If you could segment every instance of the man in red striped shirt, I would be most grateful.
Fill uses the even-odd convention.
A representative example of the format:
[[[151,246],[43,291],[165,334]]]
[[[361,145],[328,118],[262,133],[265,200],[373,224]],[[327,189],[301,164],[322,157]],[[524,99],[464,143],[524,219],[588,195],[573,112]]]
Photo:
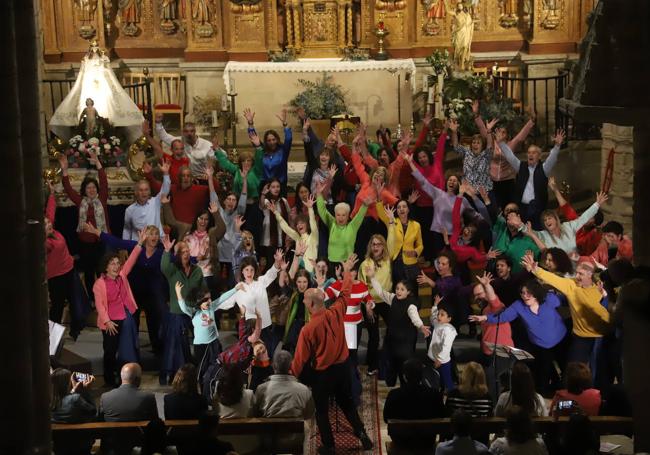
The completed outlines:
[[[311,288],[305,292],[303,301],[312,318],[300,332],[292,365],[294,375],[301,378],[302,382],[310,382],[316,409],[316,419],[323,445],[319,450],[319,454],[335,454],[335,446],[329,419],[329,397],[334,396],[338,405],[352,426],[354,433],[360,440],[364,450],[372,450],[373,444],[367,434],[354,405],[352,398],[349,354],[344,327],[344,322],[350,300],[350,292],[353,280],[351,271],[358,260],[353,253],[343,265],[344,279],[335,302],[327,309],[325,308],[323,290]]]

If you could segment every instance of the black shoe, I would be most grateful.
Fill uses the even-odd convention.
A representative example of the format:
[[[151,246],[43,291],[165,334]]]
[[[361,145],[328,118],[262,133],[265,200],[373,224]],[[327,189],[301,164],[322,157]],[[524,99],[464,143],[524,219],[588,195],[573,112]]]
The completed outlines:
[[[358,435],[358,436],[364,450],[370,450],[372,449],[374,445],[365,431]]]
[[[324,446],[320,446],[317,451],[319,455],[335,455],[335,449],[334,447]]]

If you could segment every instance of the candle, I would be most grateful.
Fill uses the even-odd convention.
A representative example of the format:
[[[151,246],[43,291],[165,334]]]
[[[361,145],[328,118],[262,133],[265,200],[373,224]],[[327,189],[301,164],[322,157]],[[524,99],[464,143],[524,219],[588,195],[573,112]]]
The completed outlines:
[[[228,95],[227,94],[223,94],[221,97],[221,110],[225,112],[229,110],[228,104],[229,105],[228,99]]]
[[[235,81],[236,80],[232,79],[230,81],[230,94],[236,94],[235,85]]]
[[[428,75],[423,75],[423,83],[422,87],[423,87],[422,91],[424,92],[428,91]]]
[[[217,110],[213,110],[211,111],[212,121],[212,127],[216,128],[217,127],[219,126],[218,119],[218,114]]]
[[[428,98],[427,103],[430,104],[434,104],[435,101],[434,88],[433,86],[428,88]]]

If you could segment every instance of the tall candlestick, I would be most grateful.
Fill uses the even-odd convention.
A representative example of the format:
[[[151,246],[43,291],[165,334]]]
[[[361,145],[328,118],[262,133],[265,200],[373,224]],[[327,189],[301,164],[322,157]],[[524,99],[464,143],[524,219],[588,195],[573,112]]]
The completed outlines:
[[[228,104],[229,104],[228,100],[228,96],[227,94],[223,94],[221,97],[221,111],[226,112],[230,109],[229,108]]]
[[[235,89],[235,81],[236,80],[232,79],[230,81],[230,94],[235,94],[237,93]]]
[[[217,127],[219,126],[218,118],[218,114],[217,110],[213,110],[211,111],[212,121],[212,127],[216,128]]]

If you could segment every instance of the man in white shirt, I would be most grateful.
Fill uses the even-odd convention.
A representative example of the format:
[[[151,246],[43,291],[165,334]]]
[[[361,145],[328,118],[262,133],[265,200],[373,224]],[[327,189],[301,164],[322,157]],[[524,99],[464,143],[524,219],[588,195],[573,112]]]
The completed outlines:
[[[156,133],[162,142],[169,145],[175,140],[180,139],[183,143],[185,153],[190,161],[190,168],[192,175],[195,179],[205,179],[204,171],[209,157],[213,156],[212,143],[200,137],[196,134],[196,129],[194,123],[186,122],[183,126],[182,137],[175,137],[167,133],[162,124],[162,114],[157,114],[156,117],[155,129]]]
[[[134,190],[136,201],[129,206],[125,212],[124,224],[122,238],[128,240],[139,240],[139,231],[150,225],[158,227],[161,236],[164,235],[161,220],[161,197],[170,193],[171,181],[169,176],[170,162],[164,162],[161,166],[163,173],[163,183],[160,192],[155,196],[151,198],[151,189],[148,181],[144,179],[136,182]]]

